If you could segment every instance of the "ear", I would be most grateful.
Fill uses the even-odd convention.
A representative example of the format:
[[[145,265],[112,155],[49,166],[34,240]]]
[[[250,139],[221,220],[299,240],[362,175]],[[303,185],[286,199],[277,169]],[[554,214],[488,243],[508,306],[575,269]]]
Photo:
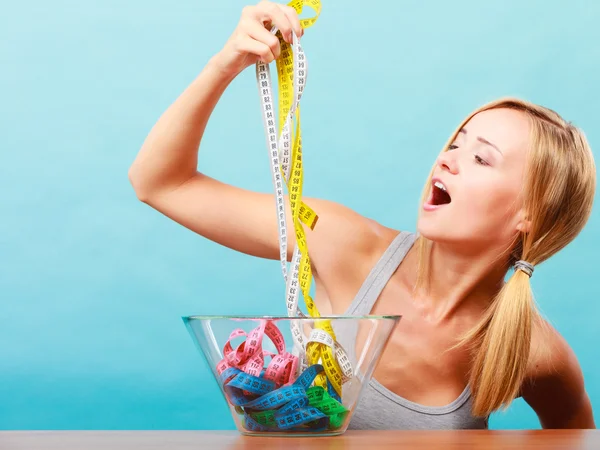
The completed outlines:
[[[526,215],[525,211],[521,210],[518,215],[518,221],[516,227],[516,228],[519,232],[528,233],[531,229],[531,221],[527,219],[527,215]]]

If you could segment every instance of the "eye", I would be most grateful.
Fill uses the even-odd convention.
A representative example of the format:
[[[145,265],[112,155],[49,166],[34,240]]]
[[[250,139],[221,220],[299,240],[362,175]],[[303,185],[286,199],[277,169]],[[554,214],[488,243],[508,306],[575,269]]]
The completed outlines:
[[[476,154],[475,153],[474,157],[478,164],[486,166],[489,166],[489,164],[479,156]]]
[[[458,148],[458,146],[454,144],[452,144],[447,147],[447,151],[450,151]]]

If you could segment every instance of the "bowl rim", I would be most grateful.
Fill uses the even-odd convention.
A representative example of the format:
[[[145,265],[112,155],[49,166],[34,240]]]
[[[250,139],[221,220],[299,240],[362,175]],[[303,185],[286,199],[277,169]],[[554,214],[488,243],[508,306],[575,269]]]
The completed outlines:
[[[201,320],[237,319],[259,320],[263,319],[276,320],[329,320],[358,320],[362,319],[371,320],[398,320],[402,318],[402,315],[322,315],[317,317],[309,316],[294,316],[262,315],[203,315],[191,315],[181,316],[184,321]]]

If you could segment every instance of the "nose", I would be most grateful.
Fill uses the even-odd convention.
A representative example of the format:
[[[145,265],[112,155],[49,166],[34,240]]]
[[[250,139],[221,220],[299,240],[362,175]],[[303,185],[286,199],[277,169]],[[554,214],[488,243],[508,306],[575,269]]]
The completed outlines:
[[[444,151],[438,156],[437,163],[440,168],[453,174],[458,174],[458,165],[453,151]]]

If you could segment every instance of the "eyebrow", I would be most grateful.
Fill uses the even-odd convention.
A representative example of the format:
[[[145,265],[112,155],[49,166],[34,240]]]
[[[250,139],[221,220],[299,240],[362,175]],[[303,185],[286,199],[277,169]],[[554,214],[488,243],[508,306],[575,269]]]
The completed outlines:
[[[477,136],[477,140],[482,143],[488,145],[492,147],[496,150],[502,155],[504,155],[503,154],[498,147],[486,139],[480,136]],[[461,128],[459,131],[459,133],[467,134],[467,130],[465,128]]]

